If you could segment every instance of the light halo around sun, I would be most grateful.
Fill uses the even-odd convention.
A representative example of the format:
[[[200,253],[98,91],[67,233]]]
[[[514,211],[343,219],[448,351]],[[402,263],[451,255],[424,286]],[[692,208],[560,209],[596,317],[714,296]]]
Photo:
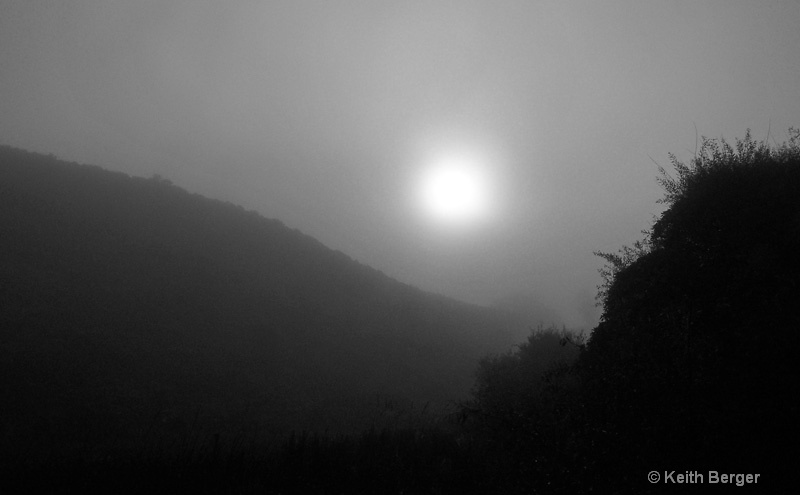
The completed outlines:
[[[487,169],[487,164],[482,161],[478,154],[461,151],[445,151],[426,161],[419,176],[418,189],[418,202],[425,216],[440,226],[463,227],[479,224],[488,219],[492,211],[491,179]]]

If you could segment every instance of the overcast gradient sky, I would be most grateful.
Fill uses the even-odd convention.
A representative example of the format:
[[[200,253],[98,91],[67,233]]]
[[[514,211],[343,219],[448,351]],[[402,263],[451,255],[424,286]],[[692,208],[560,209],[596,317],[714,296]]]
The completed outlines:
[[[182,187],[260,211],[402,281],[471,302],[489,304],[501,298],[520,294],[554,308],[567,326],[592,327],[599,314],[594,302],[600,262],[593,250],[612,250],[636,240],[659,211],[656,161],[668,166],[668,151],[689,160],[695,149],[695,124],[700,134],[732,140],[751,128],[755,137],[785,140],[787,127],[800,124],[800,0],[412,1],[0,0],[0,143],[142,176],[162,175]],[[421,212],[416,195],[419,176],[434,155],[452,150],[478,157],[492,174],[494,207],[490,219],[457,228],[439,225]]]

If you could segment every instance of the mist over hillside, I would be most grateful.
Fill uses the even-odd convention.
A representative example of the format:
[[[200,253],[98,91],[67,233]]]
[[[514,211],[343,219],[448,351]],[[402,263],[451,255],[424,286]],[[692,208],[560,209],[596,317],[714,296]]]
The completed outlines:
[[[599,294],[604,316],[591,335],[541,326],[508,352],[517,330],[513,308],[526,308],[513,298],[492,309],[464,304],[399,283],[279,223],[238,207],[185,192],[160,177],[141,179],[9,148],[0,149],[0,312],[2,450],[0,484],[34,493],[62,486],[128,493],[459,493],[583,493],[587,487],[624,493],[656,493],[662,484],[684,483],[789,486],[798,411],[785,379],[796,375],[798,272],[798,209],[800,132],[791,127],[789,143],[772,146],[747,134],[734,145],[706,138],[690,165],[671,157],[676,176],[660,169],[666,209],[643,239],[614,253],[597,252],[606,262]],[[548,318],[542,306],[527,317]]]
[[[0,393],[13,399],[3,404],[3,436],[14,439],[50,438],[126,432],[146,427],[155,415],[162,424],[188,425],[198,414],[207,421],[254,423],[279,432],[299,428],[353,429],[367,426],[369,405],[384,399],[441,405],[465,396],[473,382],[476,362],[483,354],[508,350],[526,329],[509,313],[462,303],[402,284],[281,223],[234,205],[191,194],[158,177],[143,180],[4,146],[0,151],[0,299],[2,303]]]

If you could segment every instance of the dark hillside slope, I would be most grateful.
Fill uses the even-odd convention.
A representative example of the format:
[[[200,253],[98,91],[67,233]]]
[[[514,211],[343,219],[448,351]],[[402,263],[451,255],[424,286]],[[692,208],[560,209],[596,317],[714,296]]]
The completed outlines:
[[[516,340],[508,319],[500,314],[424,292],[398,282],[282,224],[236,206],[188,193],[164,180],[139,178],[0,146],[0,380],[2,435],[7,439],[45,440],[128,433],[167,423],[180,432],[198,413],[209,420],[258,422],[274,429],[359,426],[356,411],[377,394],[422,402],[458,398],[468,391],[479,356],[508,348]]]

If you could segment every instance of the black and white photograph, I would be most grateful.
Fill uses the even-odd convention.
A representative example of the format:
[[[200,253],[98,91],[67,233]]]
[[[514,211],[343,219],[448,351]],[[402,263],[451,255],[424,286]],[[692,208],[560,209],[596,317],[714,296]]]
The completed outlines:
[[[0,494],[92,494],[439,495],[792,493],[800,460],[798,389],[800,353],[800,0],[0,0]]]

